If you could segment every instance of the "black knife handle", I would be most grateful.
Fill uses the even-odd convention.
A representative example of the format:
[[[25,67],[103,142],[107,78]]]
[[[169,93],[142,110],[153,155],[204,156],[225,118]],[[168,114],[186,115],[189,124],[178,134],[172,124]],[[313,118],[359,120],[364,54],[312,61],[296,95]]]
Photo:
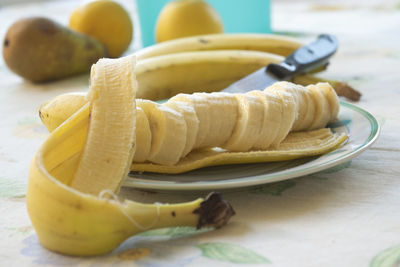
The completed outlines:
[[[307,45],[300,48],[287,57],[282,63],[278,64],[273,63],[268,65],[266,69],[267,72],[275,76],[280,80],[284,80],[296,74],[303,73],[307,72],[314,69],[327,63],[329,58],[336,52],[338,46],[338,42],[336,38],[332,35],[326,34],[322,34],[318,36],[317,40]]]

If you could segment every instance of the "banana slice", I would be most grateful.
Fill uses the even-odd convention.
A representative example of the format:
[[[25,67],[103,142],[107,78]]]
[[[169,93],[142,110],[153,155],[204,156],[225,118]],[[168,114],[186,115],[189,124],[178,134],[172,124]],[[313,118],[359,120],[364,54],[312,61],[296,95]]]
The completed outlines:
[[[293,95],[282,90],[277,86],[272,85],[264,90],[267,92],[273,94],[280,97],[282,108],[282,115],[280,124],[278,132],[276,137],[271,145],[273,146],[277,146],[283,141],[290,131],[294,122],[296,118],[297,113],[297,109],[295,99]]]
[[[170,108],[148,100],[137,100],[136,102],[137,106],[143,109],[148,119],[151,131],[151,147],[148,159],[150,162],[166,165],[172,165],[177,163],[181,157],[186,143],[186,137],[187,129],[185,121],[181,114]]]
[[[178,112],[183,115],[183,117],[186,123],[187,128],[186,137],[186,141],[185,146],[182,153],[182,157],[184,157],[192,150],[195,143],[199,127],[199,121],[196,115],[196,112],[193,106],[189,103],[182,102],[178,101],[169,101],[164,104],[164,105]]]
[[[329,122],[331,122],[335,121],[338,115],[339,111],[339,100],[337,95],[332,86],[328,83],[319,83],[315,85],[321,90],[325,97],[328,101],[330,109],[330,118]]]
[[[199,95],[190,94],[178,94],[170,99],[170,101],[179,101],[189,103],[193,106],[197,117],[199,121],[198,134],[197,132],[196,140],[194,144],[193,149],[201,147],[206,138],[206,136],[210,128],[210,118],[208,115],[209,104],[205,98]]]
[[[208,114],[210,123],[210,127],[208,132],[204,140],[201,145],[201,147],[215,147],[220,145],[226,143],[229,138],[232,134],[233,130],[235,126],[238,114],[238,107],[236,99],[233,94],[216,92],[218,93],[196,93],[193,95],[198,95],[202,97],[209,103]]]
[[[254,96],[259,98],[263,104],[264,108],[264,112],[261,132],[259,136],[256,140],[253,146],[254,149],[264,150],[270,147],[272,142],[276,138],[279,128],[281,120],[282,112],[282,107],[280,98],[278,96],[257,90],[251,91],[246,94]]]
[[[313,121],[311,125],[307,128],[310,130],[317,129],[325,127],[327,124],[331,119],[331,115],[329,103],[322,92],[322,90],[315,85],[310,85],[306,87],[308,90],[310,95],[313,100],[315,108],[315,113],[314,111],[315,116]]]
[[[246,94],[234,94],[238,104],[238,116],[236,124],[234,128],[231,136],[228,140],[222,147],[227,149],[231,151],[249,151],[253,146],[256,141],[259,137],[261,133],[264,119],[264,106],[262,100],[255,96],[250,95]]]
[[[130,164],[126,164],[132,161],[135,150],[135,140],[136,112],[135,97],[137,85],[134,73],[135,65],[135,56],[128,56],[120,59],[101,59],[92,67],[90,80],[91,84],[88,98],[91,103],[91,108],[89,128],[87,135],[87,139],[74,178],[70,183],[72,187],[82,192],[97,195],[104,190],[118,191],[123,180],[129,171]]]
[[[137,106],[136,113],[136,150],[133,159],[134,162],[144,162],[148,157],[150,152],[151,144],[152,137],[149,123],[147,117],[142,108],[138,107]]]
[[[306,109],[304,109],[304,104],[302,109],[299,112],[303,113],[304,111],[305,115],[304,116],[298,124],[296,124],[296,129],[292,131],[302,131],[311,129],[311,127],[310,127],[313,122],[316,115],[316,108],[313,100],[310,94],[306,88],[302,86],[298,85],[298,90],[301,90],[301,93],[303,97],[303,100],[306,106]]]
[[[295,97],[296,107],[297,105],[297,116],[293,125],[291,131],[301,131],[310,129],[310,127],[314,120],[315,114],[315,107],[314,102],[310,96],[308,92],[307,88],[303,87],[303,86],[288,82],[284,81],[282,82],[278,82],[273,85],[282,90],[291,94]]]

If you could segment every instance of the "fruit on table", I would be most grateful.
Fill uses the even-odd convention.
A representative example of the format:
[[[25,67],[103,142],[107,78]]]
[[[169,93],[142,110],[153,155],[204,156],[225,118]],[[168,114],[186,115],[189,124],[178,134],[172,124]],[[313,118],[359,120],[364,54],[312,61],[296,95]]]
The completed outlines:
[[[89,71],[92,64],[96,62],[98,59],[106,56],[106,51],[103,45],[98,41],[92,38],[73,31],[49,19],[40,17],[32,17],[19,20],[12,25],[7,31],[3,44],[3,56],[6,63],[11,70],[24,78],[34,82],[42,82],[54,80]]]
[[[29,178],[27,190],[27,207],[30,218],[41,244],[50,250],[65,254],[82,256],[95,255],[109,252],[131,236],[146,230],[173,226],[222,227],[234,213],[232,207],[217,194],[211,194],[205,199],[198,199],[191,202],[175,204],[145,204],[127,200],[118,200],[115,195],[128,171],[135,148],[136,120],[135,95],[137,86],[134,75],[134,56],[119,59],[103,59],[93,66],[91,74],[91,84],[87,103],[51,133],[40,148],[33,160],[29,172]]]
[[[139,83],[138,98],[157,100],[165,99],[180,93],[207,92],[219,91],[237,80],[270,63],[278,63],[283,57],[269,53],[254,51],[226,50],[220,50],[218,51],[201,51],[176,53],[149,58],[138,61],[137,71],[138,83]]]
[[[93,37],[102,42],[106,46],[109,56],[113,58],[121,56],[128,48],[131,42],[133,34],[133,25],[128,12],[117,2],[110,0],[95,0],[83,4],[77,7],[72,13],[70,17],[69,26],[72,29],[79,32]]]
[[[301,41],[287,36],[270,34],[229,33],[231,34],[215,34],[190,37],[176,39],[157,44],[140,50],[135,53],[139,60],[157,57],[158,56],[185,52],[225,50],[245,50],[266,52],[282,56],[287,56],[303,45]],[[328,82],[332,85],[339,96],[343,96],[354,101],[358,101],[362,94],[344,82],[329,80],[309,75],[298,75],[293,78],[292,82],[303,85],[314,84],[320,82]],[[221,90],[227,86],[226,83],[218,81],[216,82],[209,81],[201,86],[201,90],[209,92]],[[191,93],[197,91],[198,80],[197,82],[190,85],[186,83],[188,87],[181,88],[184,91],[172,90],[177,93]],[[149,89],[149,94],[140,95],[143,90],[139,90],[139,98],[146,98],[154,100],[163,98],[153,98],[158,96],[152,89]],[[216,70],[211,70],[215,64],[208,65],[209,73],[220,73]],[[199,76],[205,79],[209,76],[198,72],[191,73],[199,73]],[[248,73],[250,73],[254,66],[249,65]],[[168,94],[171,88],[162,90]],[[189,76],[185,75],[181,75],[179,80]],[[246,74],[237,77],[238,80]],[[316,72],[324,70],[322,69],[315,70]],[[233,62],[229,65],[231,66],[236,62]],[[279,61],[284,60],[281,57]],[[150,79],[154,81],[158,79]],[[241,74],[245,73],[242,70]]]
[[[223,23],[219,15],[213,7],[203,0],[177,0],[168,3],[164,6],[159,15],[156,24],[155,33],[157,42],[163,42],[168,40],[190,36],[206,34],[221,33],[223,32]]]
[[[176,39],[157,44],[141,49],[135,53],[138,60],[162,55],[192,51],[215,50],[249,50],[267,52],[283,56],[287,56],[303,45],[301,42],[294,38],[282,35],[270,34],[240,33],[227,33],[225,34],[215,34],[195,36]]]

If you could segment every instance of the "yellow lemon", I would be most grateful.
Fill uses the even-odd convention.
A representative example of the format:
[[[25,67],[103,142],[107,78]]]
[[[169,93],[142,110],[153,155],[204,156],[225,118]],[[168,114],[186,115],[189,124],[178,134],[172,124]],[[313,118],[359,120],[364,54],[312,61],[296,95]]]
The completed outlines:
[[[97,39],[105,45],[108,51],[109,57],[119,57],[129,46],[132,39],[133,31],[133,27],[131,19],[127,11],[118,3],[110,0],[96,0],[77,7],[70,16],[69,27],[74,30]]]
[[[161,42],[182,37],[197,35],[217,33],[223,33],[223,24],[219,15],[212,6],[211,6],[206,2],[202,0],[176,0],[178,1],[173,1],[164,6],[159,15],[156,25],[156,41]]]

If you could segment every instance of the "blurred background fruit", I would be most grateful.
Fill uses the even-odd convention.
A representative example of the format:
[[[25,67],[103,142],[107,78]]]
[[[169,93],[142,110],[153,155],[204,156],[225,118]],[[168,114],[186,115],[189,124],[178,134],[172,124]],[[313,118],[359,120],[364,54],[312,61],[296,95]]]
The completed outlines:
[[[71,14],[69,24],[70,28],[84,34],[90,35],[103,43],[107,48],[109,56],[113,58],[121,56],[127,49],[132,41],[133,31],[133,24],[129,14],[119,3],[109,0],[98,0],[96,1],[88,2],[76,8]]]
[[[28,80],[35,82],[44,82],[58,79],[89,71],[92,64],[96,62],[98,59],[106,56],[106,50],[102,43],[91,37],[75,32],[64,26],[47,18],[39,17],[29,17],[31,18],[20,19],[11,26],[5,36],[3,43],[3,57],[5,62],[12,71]]]
[[[223,23],[218,13],[213,7],[203,0],[178,0],[167,3],[161,11],[157,20],[155,32],[157,42],[161,42],[173,39],[190,36],[206,34],[221,33],[224,31]]]

